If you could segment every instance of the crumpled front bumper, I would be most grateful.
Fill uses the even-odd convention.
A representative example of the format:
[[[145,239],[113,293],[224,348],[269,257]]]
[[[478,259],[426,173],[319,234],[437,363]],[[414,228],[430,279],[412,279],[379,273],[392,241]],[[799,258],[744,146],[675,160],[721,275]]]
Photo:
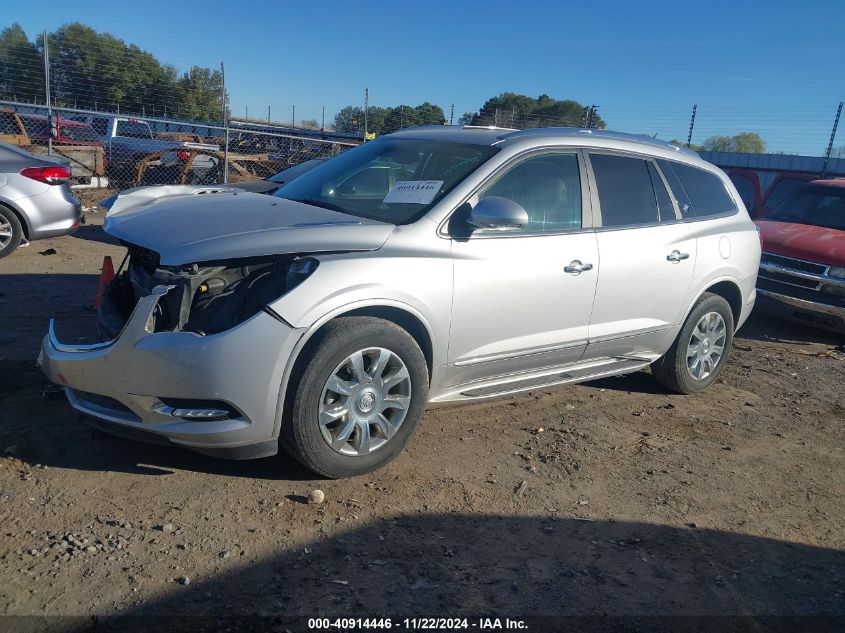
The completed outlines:
[[[100,421],[99,428],[121,435],[143,435],[152,441],[163,440],[214,455],[237,458],[265,456],[276,452],[281,407],[280,389],[289,359],[304,330],[294,328],[264,311],[225,332],[204,336],[188,332],[151,332],[152,316],[158,302],[172,287],[157,286],[151,294],[141,299],[121,332],[113,341],[89,345],[65,345],[56,338],[52,320],[39,355],[39,365],[50,380],[66,387],[69,402],[77,410]],[[161,400],[187,402],[186,408],[202,408],[204,403],[225,403],[231,407],[229,415],[219,419],[188,419],[174,415],[174,408]]]

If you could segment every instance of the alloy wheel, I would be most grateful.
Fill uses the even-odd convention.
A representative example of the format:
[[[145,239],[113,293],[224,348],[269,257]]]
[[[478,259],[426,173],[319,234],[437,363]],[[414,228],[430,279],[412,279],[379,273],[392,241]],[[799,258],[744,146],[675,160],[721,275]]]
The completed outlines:
[[[718,365],[724,354],[727,332],[726,325],[723,317],[717,312],[707,312],[698,322],[692,332],[688,345],[687,354],[687,368],[691,377],[696,380],[702,380],[711,375]]]
[[[357,456],[367,455],[385,446],[400,428],[407,414],[411,398],[411,379],[407,368],[399,356],[387,349],[376,347],[356,351],[343,360],[329,376],[322,391],[318,413],[320,429],[323,437],[332,449],[344,455]]]

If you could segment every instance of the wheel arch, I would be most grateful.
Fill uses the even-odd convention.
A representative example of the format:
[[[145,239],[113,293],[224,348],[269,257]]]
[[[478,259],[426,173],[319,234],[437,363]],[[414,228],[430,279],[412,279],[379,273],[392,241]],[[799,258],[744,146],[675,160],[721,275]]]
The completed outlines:
[[[6,208],[16,216],[22,228],[25,240],[29,240],[31,233],[31,227],[25,214],[18,208],[6,200],[4,199],[0,199],[0,207]]]
[[[735,331],[741,317],[743,304],[743,296],[739,283],[733,278],[724,277],[712,281],[701,290],[694,298],[686,310],[683,315],[682,322],[686,319],[696,304],[705,293],[711,293],[720,296],[726,300],[730,306],[734,322],[734,329]]]
[[[436,345],[431,326],[421,313],[409,305],[397,301],[384,299],[345,305],[329,313],[311,325],[301,337],[287,363],[280,388],[274,425],[274,434],[281,442],[281,425],[282,417],[290,405],[290,397],[293,392],[289,387],[301,369],[309,343],[331,322],[339,318],[357,316],[368,316],[389,321],[404,329],[419,345],[425,359],[431,381]]]

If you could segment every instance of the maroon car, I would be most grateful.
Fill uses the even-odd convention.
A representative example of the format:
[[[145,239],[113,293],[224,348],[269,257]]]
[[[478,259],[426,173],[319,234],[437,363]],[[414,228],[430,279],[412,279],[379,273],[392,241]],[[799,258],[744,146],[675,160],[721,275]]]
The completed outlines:
[[[845,334],[845,179],[812,180],[799,187],[757,220],[763,242],[763,250],[757,286],[759,306],[782,316]]]

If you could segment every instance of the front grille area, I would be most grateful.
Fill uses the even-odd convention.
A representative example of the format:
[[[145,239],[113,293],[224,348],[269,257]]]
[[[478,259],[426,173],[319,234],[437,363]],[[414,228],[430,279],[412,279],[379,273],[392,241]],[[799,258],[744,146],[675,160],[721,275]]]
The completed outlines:
[[[828,267],[824,265],[784,256],[764,252],[761,256],[761,263],[768,263],[810,273],[821,274],[825,273]]]
[[[819,282],[814,280],[798,277],[785,273],[770,271],[761,269],[758,276],[783,283],[810,289],[814,290],[818,289]]]

